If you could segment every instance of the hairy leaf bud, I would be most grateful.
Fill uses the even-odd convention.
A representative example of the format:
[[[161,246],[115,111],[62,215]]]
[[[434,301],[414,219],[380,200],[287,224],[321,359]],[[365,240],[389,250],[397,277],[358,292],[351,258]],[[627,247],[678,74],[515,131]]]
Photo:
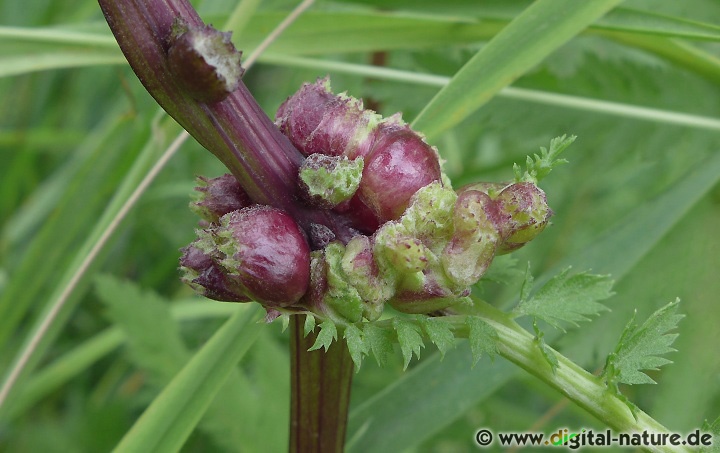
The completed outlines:
[[[194,212],[209,223],[217,223],[220,217],[230,212],[250,206],[251,202],[248,196],[234,176],[230,174],[225,174],[218,177],[209,179],[201,176],[197,178],[198,186],[194,188],[200,195],[197,201],[191,203],[190,206]]]
[[[544,191],[531,182],[522,182],[508,185],[496,198],[500,211],[510,219],[504,223],[502,233],[503,241],[499,248],[498,253],[508,253],[517,249],[533,239],[542,232],[549,222],[552,212],[548,205]]]

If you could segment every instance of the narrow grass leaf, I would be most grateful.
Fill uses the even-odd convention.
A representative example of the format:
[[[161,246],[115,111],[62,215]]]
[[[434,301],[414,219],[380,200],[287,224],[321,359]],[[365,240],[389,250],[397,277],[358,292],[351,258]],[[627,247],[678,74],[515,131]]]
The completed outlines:
[[[620,0],[598,0],[590,2],[578,2],[574,0],[538,0],[512,21],[472,58],[430,102],[420,113],[413,123],[414,128],[425,133],[432,141],[439,134],[456,125],[487,102],[498,92],[541,61],[553,51],[568,41],[620,2]]]
[[[11,407],[10,415],[11,419],[38,402],[44,397],[61,387],[115,350],[127,341],[124,331],[117,327],[110,327],[77,345],[72,349],[32,375],[22,389],[19,396]],[[202,303],[196,297],[187,302],[175,301],[170,309],[172,317],[178,321],[199,320],[210,318],[225,318],[234,313],[235,306],[230,304]]]

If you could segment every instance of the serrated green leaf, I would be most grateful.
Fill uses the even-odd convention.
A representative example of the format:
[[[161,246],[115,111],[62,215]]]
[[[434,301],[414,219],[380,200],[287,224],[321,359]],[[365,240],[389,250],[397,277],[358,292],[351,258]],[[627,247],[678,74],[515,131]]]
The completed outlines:
[[[465,322],[468,327],[468,339],[473,358],[473,366],[479,361],[483,353],[487,353],[493,359],[498,352],[497,347],[498,335],[494,328],[479,317],[475,316],[467,316]]]
[[[403,355],[404,365],[403,370],[407,369],[408,366],[413,354],[419,359],[420,355],[420,350],[425,346],[420,332],[420,328],[413,323],[398,317],[393,318],[393,326],[396,331],[402,354]]]
[[[369,346],[365,343],[362,330],[352,323],[345,327],[343,336],[345,339],[352,359],[355,364],[357,372],[360,369],[363,357],[365,355],[369,352]]]
[[[313,351],[321,348],[325,348],[326,353],[333,341],[337,340],[337,329],[334,322],[330,320],[326,320],[320,324],[320,331],[318,334],[315,342],[309,351]],[[307,318],[310,318],[314,316],[308,315],[306,318],[306,324],[307,322]]]
[[[315,328],[316,322],[316,318],[312,315],[307,315],[305,318],[304,328],[303,329],[305,338],[311,332],[313,332]]]
[[[543,357],[550,366],[554,373],[558,369],[559,363],[556,355],[549,347],[544,340],[544,333],[539,328],[536,321],[533,322],[533,327],[535,334],[535,342],[540,350]]]
[[[423,329],[432,343],[436,345],[442,357],[444,356],[447,351],[456,346],[455,337],[450,325],[447,321],[439,317],[431,317],[421,316],[418,318]]]
[[[125,332],[132,358],[138,367],[149,372],[156,384],[163,384],[173,377],[189,358],[189,353],[182,340],[177,322],[173,319],[166,301],[155,293],[141,290],[135,283],[124,282],[110,276],[99,276],[96,281],[97,294],[108,307],[107,316]]]
[[[387,362],[388,356],[393,352],[393,340],[391,332],[385,329],[378,327],[371,323],[365,323],[363,327],[363,332],[365,340],[376,359],[379,366],[384,366]]]
[[[656,383],[641,370],[655,370],[662,366],[673,362],[661,356],[675,350],[671,346],[678,334],[667,333],[676,328],[679,322],[685,316],[677,313],[679,300],[675,300],[656,311],[639,327],[632,318],[625,328],[613,353],[609,357],[603,375],[609,384],[641,384]]]
[[[544,285],[529,299],[522,299],[520,304],[512,312],[517,316],[529,315],[540,319],[563,331],[562,322],[570,323],[576,326],[579,321],[588,321],[590,316],[608,309],[597,301],[606,299],[613,295],[612,288],[613,282],[607,275],[595,275],[585,272],[569,276],[570,267],[566,269],[551,279]],[[525,293],[525,284],[522,291]],[[528,297],[524,293],[522,297]]]

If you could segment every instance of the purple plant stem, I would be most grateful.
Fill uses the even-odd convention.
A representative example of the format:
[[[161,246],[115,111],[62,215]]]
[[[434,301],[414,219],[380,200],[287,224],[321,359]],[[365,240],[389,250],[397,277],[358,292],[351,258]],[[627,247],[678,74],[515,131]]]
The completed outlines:
[[[312,210],[297,200],[297,171],[304,158],[265,114],[243,84],[223,101],[211,104],[197,102],[183,91],[171,76],[166,57],[172,25],[180,17],[190,27],[202,25],[202,21],[189,3],[183,0],[99,0],[104,15],[130,65],[148,91],[165,110],[202,145],[219,158],[238,180],[253,202],[275,206],[289,212],[306,232],[313,223],[326,225],[345,243],[352,237],[353,232],[345,219],[327,211]],[[315,339],[312,334],[305,339],[300,316],[293,316],[290,344],[292,382],[290,452],[318,451],[338,452],[343,450],[349,403],[353,365],[343,341],[336,341],[328,351],[308,351]]]
[[[236,177],[253,202],[277,207],[286,211],[307,231],[312,223],[323,224],[332,230],[345,243],[352,237],[349,221],[331,212],[312,209],[298,202],[297,185],[297,171],[304,158],[262,110],[243,83],[225,99],[217,103],[207,104],[195,100],[183,91],[171,75],[166,57],[173,23],[179,17],[190,27],[199,27],[204,23],[186,0],[99,0],[100,6],[113,33],[132,68],[147,90],[165,110],[203,146],[213,153]]]
[[[303,336],[304,315],[292,315],[290,328],[291,344],[290,356],[291,364],[291,406],[290,453],[317,452],[342,452],[344,447],[350,396],[350,388],[354,366],[344,340],[334,341],[326,353],[323,349],[308,352],[308,349],[315,343],[316,334],[310,333],[307,337]]]

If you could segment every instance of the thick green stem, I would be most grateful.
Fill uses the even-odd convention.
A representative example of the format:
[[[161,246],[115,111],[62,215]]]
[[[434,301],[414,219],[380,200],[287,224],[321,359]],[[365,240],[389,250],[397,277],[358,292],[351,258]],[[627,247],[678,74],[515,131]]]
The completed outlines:
[[[646,431],[657,433],[668,433],[668,429],[638,408],[634,417],[625,403],[608,389],[601,379],[588,372],[558,352],[554,351],[560,365],[554,371],[543,357],[534,337],[504,313],[484,302],[476,301],[474,312],[491,325],[498,333],[498,350],[502,356],[524,369],[561,393],[573,402],[617,432],[633,433]],[[647,451],[668,452],[691,451],[683,447],[657,446],[647,446]],[[458,317],[458,330],[463,331],[464,321]]]
[[[291,368],[291,395],[290,452],[342,452],[344,447],[350,396],[350,388],[353,372],[353,363],[344,340],[335,341],[326,352],[322,349],[311,351],[307,351],[314,344],[316,335],[312,333],[305,337],[303,328],[305,315],[293,315],[291,319],[290,346]]]

